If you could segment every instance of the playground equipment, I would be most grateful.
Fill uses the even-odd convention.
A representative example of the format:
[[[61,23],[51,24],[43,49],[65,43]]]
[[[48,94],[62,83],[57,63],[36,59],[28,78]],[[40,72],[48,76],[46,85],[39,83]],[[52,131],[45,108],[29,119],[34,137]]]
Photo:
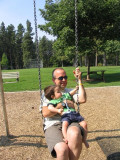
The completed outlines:
[[[39,81],[40,96],[40,101],[41,105],[40,105],[41,107],[43,103],[42,96],[42,91],[41,82],[41,78],[40,67],[41,69],[40,64],[40,59],[38,47],[38,38],[37,23],[36,8],[36,0],[33,0],[34,8],[34,17],[35,31],[35,37],[36,45],[36,49],[38,64]],[[78,65],[78,29],[77,14],[77,0],[75,0],[75,66],[77,69]],[[79,113],[79,108],[78,97],[77,95],[77,101],[76,105],[77,104],[78,111]],[[42,108],[40,108],[40,111],[42,111]],[[77,78],[77,82],[78,84],[78,80]]]

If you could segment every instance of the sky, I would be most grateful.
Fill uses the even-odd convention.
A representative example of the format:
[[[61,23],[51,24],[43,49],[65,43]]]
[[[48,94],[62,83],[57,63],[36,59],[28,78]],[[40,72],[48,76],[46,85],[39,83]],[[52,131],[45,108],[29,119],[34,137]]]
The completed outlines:
[[[6,27],[11,24],[13,24],[15,28],[15,30],[17,30],[17,26],[21,23],[26,29],[26,22],[28,19],[31,23],[33,30],[34,34],[35,33],[34,18],[34,11],[33,0],[0,0],[0,25],[3,21]],[[37,22],[38,26],[40,24],[44,24],[45,22],[40,13],[39,9],[43,9],[45,4],[45,0],[36,0],[36,8]],[[42,37],[41,38],[45,35],[49,40],[53,40],[56,38],[42,31],[38,28],[38,37]]]

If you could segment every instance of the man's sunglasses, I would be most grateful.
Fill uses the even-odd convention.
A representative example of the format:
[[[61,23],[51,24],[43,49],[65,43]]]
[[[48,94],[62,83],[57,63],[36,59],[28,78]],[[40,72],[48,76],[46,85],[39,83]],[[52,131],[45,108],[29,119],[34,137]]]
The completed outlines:
[[[54,79],[63,80],[63,79],[67,80],[68,77],[66,76],[63,77],[64,76],[59,77]]]

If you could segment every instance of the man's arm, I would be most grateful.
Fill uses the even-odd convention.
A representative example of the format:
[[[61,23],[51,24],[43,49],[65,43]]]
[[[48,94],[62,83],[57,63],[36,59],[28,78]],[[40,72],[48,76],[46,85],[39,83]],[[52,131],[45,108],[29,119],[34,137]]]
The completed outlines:
[[[42,106],[42,111],[43,117],[47,118],[45,117],[51,117],[57,114],[58,113],[51,112],[48,108],[48,106],[44,106],[43,108]],[[59,103],[56,107],[57,109],[61,109],[59,108],[63,109],[63,107],[61,103]]]
[[[48,109],[52,112],[60,114],[63,112],[63,109],[59,108],[59,109],[50,104],[49,103]]]
[[[79,98],[79,102],[81,103],[85,103],[87,98],[86,95],[86,93],[84,87],[82,83],[82,73],[81,73],[79,68],[75,68],[77,69],[73,72],[75,77],[78,79],[79,91],[79,96],[78,94]]]
[[[86,93],[83,85],[82,84],[81,80],[80,79],[78,80],[79,86],[79,102],[81,103],[85,103],[87,98],[86,95]]]

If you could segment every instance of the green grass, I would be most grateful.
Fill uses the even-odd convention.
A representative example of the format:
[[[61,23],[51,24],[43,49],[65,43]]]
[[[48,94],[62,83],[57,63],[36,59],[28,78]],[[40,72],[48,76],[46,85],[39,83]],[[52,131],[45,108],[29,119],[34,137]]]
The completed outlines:
[[[39,90],[39,82],[38,73],[39,75],[38,69],[21,69],[19,70],[9,70],[10,72],[13,71],[19,71],[20,75],[20,81],[16,83],[4,83],[4,90],[5,92],[24,91],[28,90],[30,91]],[[120,86],[120,66],[109,66],[107,67],[91,67],[91,71],[100,70],[106,70],[105,73],[105,82],[100,81],[96,81],[88,82],[83,81],[84,86],[87,87],[95,87],[112,86]],[[41,68],[40,71],[41,77],[41,81],[42,89],[48,85],[53,84],[52,79],[51,73],[54,68]],[[68,76],[68,83],[67,87],[70,88],[71,88],[75,87],[76,83],[75,79],[72,72],[74,69],[74,67],[64,67]],[[87,71],[87,67],[80,67],[81,71]],[[96,78],[96,76],[92,75],[91,75],[92,77],[90,78]],[[83,78],[87,77],[86,76],[86,74],[83,74]],[[8,70],[4,70],[5,73]],[[13,79],[10,80],[13,81]],[[7,79],[6,81],[8,81]]]

